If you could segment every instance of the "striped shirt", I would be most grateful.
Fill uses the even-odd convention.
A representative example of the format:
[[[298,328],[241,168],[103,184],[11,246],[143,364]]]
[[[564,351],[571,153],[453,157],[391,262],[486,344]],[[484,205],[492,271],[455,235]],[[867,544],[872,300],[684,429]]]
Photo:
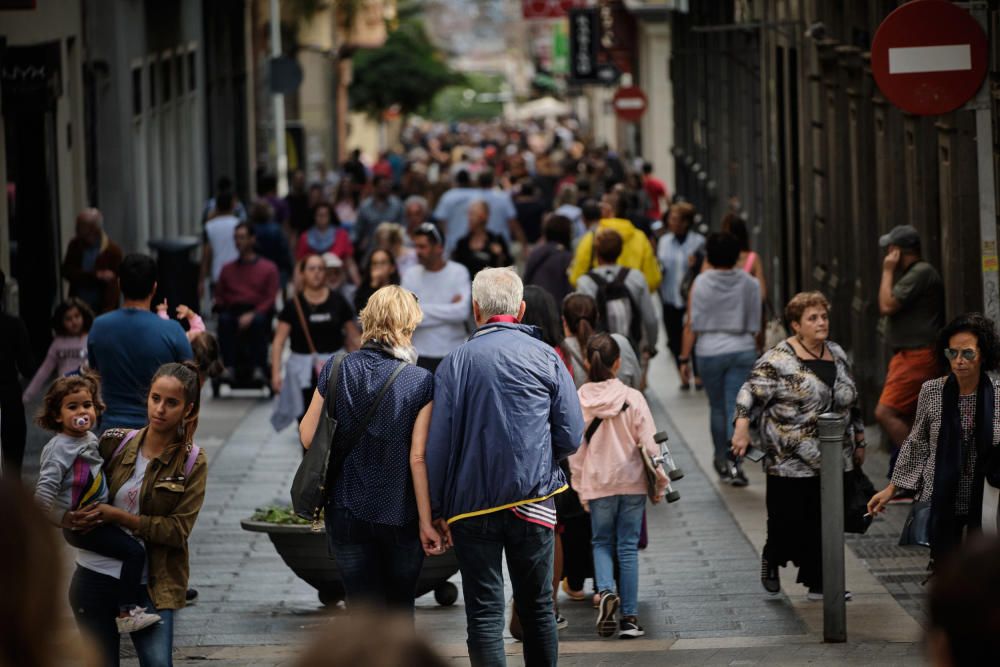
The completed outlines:
[[[510,510],[518,517],[526,521],[540,525],[550,529],[554,529],[557,522],[557,515],[554,497],[536,502],[516,506]]]

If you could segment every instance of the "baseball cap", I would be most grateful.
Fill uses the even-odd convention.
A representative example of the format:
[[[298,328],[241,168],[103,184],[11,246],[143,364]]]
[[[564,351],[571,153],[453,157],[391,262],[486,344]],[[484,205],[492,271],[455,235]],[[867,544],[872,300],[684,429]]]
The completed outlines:
[[[343,264],[342,260],[335,254],[331,252],[325,252],[322,256],[326,268],[342,268]]]
[[[916,247],[920,245],[920,237],[918,232],[912,225],[900,225],[895,227],[886,234],[881,236],[879,240],[880,247],[884,248],[890,245],[895,245],[904,248]]]

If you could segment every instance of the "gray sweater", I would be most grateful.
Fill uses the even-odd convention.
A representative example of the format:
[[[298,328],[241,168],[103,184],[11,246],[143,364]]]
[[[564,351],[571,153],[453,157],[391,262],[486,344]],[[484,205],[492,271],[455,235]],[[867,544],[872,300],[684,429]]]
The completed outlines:
[[[57,434],[46,444],[41,453],[39,475],[36,485],[35,500],[54,522],[60,523],[65,512],[74,509],[74,498],[78,499],[92,489],[97,492],[87,499],[88,503],[106,503],[108,499],[107,485],[103,478],[103,459],[99,452],[98,439],[93,433],[88,431],[85,436],[78,438],[68,436],[61,433]],[[74,465],[78,458],[82,460],[79,477]]]
[[[734,351],[738,348],[754,349],[753,334],[759,331],[761,323],[761,302],[759,282],[751,275],[739,269],[721,270],[712,269],[698,275],[692,285],[690,297],[690,315],[691,330],[698,335],[697,354],[705,355],[718,354]]]

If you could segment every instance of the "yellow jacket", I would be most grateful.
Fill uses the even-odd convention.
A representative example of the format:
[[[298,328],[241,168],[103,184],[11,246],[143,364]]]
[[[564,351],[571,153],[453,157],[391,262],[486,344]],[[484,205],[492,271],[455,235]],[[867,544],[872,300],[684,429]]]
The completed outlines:
[[[646,236],[629,221],[621,218],[608,218],[600,220],[597,227],[613,229],[621,235],[623,242],[623,249],[617,264],[641,271],[646,279],[650,292],[656,292],[662,280],[660,268],[652,245]],[[597,265],[593,249],[594,232],[588,232],[580,239],[570,271],[569,282],[575,287],[578,279]]]

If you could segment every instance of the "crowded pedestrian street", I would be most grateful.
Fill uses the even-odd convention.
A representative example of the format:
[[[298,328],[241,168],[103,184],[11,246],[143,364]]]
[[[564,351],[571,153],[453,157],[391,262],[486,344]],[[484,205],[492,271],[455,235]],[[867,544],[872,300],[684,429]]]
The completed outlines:
[[[705,665],[975,667],[1000,664],[1000,141],[1000,0],[758,0],[0,0],[0,360],[0,667],[355,667]]]
[[[570,624],[560,632],[560,662],[571,665],[921,665],[921,624],[926,623],[925,559],[919,549],[895,546],[907,507],[894,505],[861,539],[849,540],[847,580],[856,598],[848,605],[848,644],[822,644],[822,604],[805,600],[804,589],[772,600],[763,592],[758,581],[759,557],[765,529],[763,475],[750,470],[751,487],[745,492],[714,481],[709,446],[702,424],[708,418],[704,397],[676,391],[677,377],[667,364],[654,361],[652,387],[647,391],[657,424],[669,433],[671,450],[686,476],[677,486],[683,497],[678,503],[649,509],[650,543],[640,556],[643,587],[640,608],[647,621],[645,642],[609,644],[594,637],[591,605],[562,598],[560,608]],[[192,584],[200,591],[197,603],[184,609],[176,622],[176,665],[284,665],[301,651],[304,637],[335,627],[346,611],[320,605],[316,590],[291,573],[266,535],[244,531],[239,524],[261,507],[287,504],[288,490],[300,457],[293,428],[274,434],[268,424],[269,402],[245,395],[209,402],[203,409],[203,437],[210,464],[208,492],[192,541]],[[416,627],[454,665],[468,664],[461,594],[453,606],[438,606],[431,592],[417,599]],[[520,645],[507,634],[505,649],[511,660],[520,655]]]

